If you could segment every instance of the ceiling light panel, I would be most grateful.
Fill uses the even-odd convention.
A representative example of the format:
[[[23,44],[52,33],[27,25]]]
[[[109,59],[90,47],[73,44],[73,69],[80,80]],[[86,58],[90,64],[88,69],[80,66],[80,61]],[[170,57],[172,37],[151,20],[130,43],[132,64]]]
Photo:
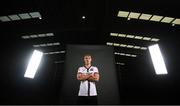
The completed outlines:
[[[122,17],[126,18],[128,16],[129,12],[123,11],[119,11],[118,13],[118,17]]]
[[[180,19],[176,19],[171,23],[175,24],[180,25]]]
[[[140,18],[139,19],[145,20],[149,20],[150,19],[152,15],[148,14],[141,14]]]
[[[130,12],[129,17],[129,18],[138,19],[138,18],[140,15],[140,13]]]
[[[118,33],[110,33],[111,36],[118,36]]]
[[[9,15],[8,17],[12,20],[20,20],[20,17],[17,15]]]
[[[150,21],[154,21],[159,22],[163,17],[164,16],[153,15],[151,19],[150,20]]]
[[[20,19],[30,19],[32,17],[27,13],[22,13],[24,14],[20,14],[18,15],[22,18]]]
[[[11,21],[7,16],[1,16],[0,19],[2,22],[6,22]]]
[[[41,18],[41,16],[39,12],[30,12],[32,13],[28,13],[30,14],[32,18]]]
[[[173,19],[174,21],[174,18],[170,17],[164,17],[161,21],[161,22],[166,23],[171,23]]]

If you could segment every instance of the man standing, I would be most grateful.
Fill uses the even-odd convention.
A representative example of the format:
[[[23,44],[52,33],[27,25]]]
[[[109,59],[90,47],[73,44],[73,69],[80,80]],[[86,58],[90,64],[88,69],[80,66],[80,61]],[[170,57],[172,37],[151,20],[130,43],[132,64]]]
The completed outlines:
[[[96,82],[99,81],[99,72],[97,67],[93,66],[92,67],[91,61],[92,63],[92,56],[90,54],[86,54],[86,56],[85,54],[83,58],[84,60],[84,66],[78,68],[77,77],[77,78],[80,82],[80,84],[78,96],[78,104],[97,104],[97,97]]]

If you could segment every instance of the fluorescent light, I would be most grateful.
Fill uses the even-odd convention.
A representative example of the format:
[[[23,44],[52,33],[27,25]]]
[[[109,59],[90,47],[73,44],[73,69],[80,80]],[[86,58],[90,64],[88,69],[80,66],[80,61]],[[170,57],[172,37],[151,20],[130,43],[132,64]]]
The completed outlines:
[[[40,45],[33,45],[33,47],[40,47]]]
[[[27,36],[29,35],[23,36],[21,37],[24,39],[35,38],[46,37],[50,37],[55,35],[52,33],[46,33],[44,34],[35,34],[31,35]]]
[[[64,51],[53,51],[55,52],[50,52],[44,53],[45,55],[54,54],[62,54],[66,52]]]
[[[54,34],[52,33],[47,33],[46,36],[54,36]]]
[[[116,43],[112,44],[115,46],[119,46],[121,44]]]
[[[31,38],[37,38],[39,36],[35,35],[30,35]]]
[[[115,55],[119,55],[119,53],[117,52],[114,53]]]
[[[23,39],[29,39],[31,37],[27,36],[22,36]]]
[[[124,53],[118,53],[123,56],[127,54]]]
[[[31,18],[29,14],[27,13],[23,13],[18,15],[23,19],[30,19]]]
[[[114,43],[108,42],[105,44],[112,46],[113,44]]]
[[[154,21],[159,22],[163,17],[164,16],[153,15],[151,19],[150,20],[150,21]]]
[[[152,15],[148,14],[141,14],[140,18],[139,19],[145,20],[149,20]]]
[[[154,67],[156,74],[159,74],[157,75],[162,74],[168,74],[164,61],[164,60],[159,47],[158,44],[156,44],[148,47],[149,49],[150,54]]]
[[[140,49],[140,46],[134,46],[134,49]]]
[[[124,44],[119,45],[122,47],[126,47],[128,45]]]
[[[135,39],[142,39],[144,37],[140,36],[135,36]]]
[[[137,55],[131,55],[131,57],[137,57]]]
[[[6,16],[1,16],[0,19],[2,22],[12,21]]]
[[[60,53],[65,53],[65,51],[60,51]]]
[[[146,47],[142,47],[139,49],[143,50],[147,50],[147,48]]]
[[[127,35],[123,34],[118,34],[118,37],[125,37]]]
[[[161,21],[161,22],[168,23],[169,23],[173,20],[175,19],[171,17],[164,17]]]
[[[31,78],[33,79],[37,71],[39,65],[41,61],[43,54],[44,53],[36,50],[35,49],[30,60],[28,66],[24,75],[24,77]]]
[[[60,43],[59,42],[55,42],[55,43],[52,44],[54,45],[60,45]]]
[[[39,37],[45,37],[47,35],[43,34],[38,34]]]
[[[129,17],[130,18],[138,19],[138,18],[140,15],[140,13],[130,12]]]
[[[180,19],[175,19],[172,23],[180,25]]]
[[[118,13],[118,17],[122,17],[126,18],[128,16],[129,12],[123,11],[119,11]]]
[[[41,48],[42,47],[48,46],[45,44],[40,44]]]
[[[143,37],[143,40],[150,40],[152,38],[148,37]]]
[[[30,12],[32,13],[28,13],[30,14],[32,18],[41,18],[41,16],[39,12]]]
[[[111,36],[118,36],[118,33],[110,33]]]
[[[9,15],[8,17],[12,20],[20,20],[20,17],[17,15]]]
[[[124,54],[127,56],[132,56],[129,54]]]
[[[125,63],[116,62],[118,63],[115,64],[121,65],[125,65]]]
[[[134,38],[134,35],[127,35],[126,38]]]
[[[54,44],[52,43],[47,43],[47,46],[52,46]]]
[[[160,40],[156,38],[152,38],[151,41],[155,41],[156,42]]]
[[[131,45],[127,45],[127,48],[133,48],[135,46]]]
[[[133,54],[126,53],[128,54],[124,53],[120,53],[116,52],[113,54],[118,55],[131,57],[137,57],[137,55]]]

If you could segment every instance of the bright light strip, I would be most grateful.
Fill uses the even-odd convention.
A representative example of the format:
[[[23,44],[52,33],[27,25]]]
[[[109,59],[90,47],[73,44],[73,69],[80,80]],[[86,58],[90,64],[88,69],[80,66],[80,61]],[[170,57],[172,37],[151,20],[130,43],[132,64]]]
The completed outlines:
[[[142,47],[139,49],[143,50],[147,50],[147,48],[146,47]]]
[[[149,37],[143,37],[143,40],[151,40],[151,38]]]
[[[180,19],[176,19],[171,23],[180,25]]]
[[[117,43],[107,42],[106,45],[111,46],[120,47],[127,48],[134,49],[147,50],[147,47],[142,47],[134,45],[121,44]]]
[[[159,42],[158,41],[160,40],[156,38],[152,38],[151,41]]]
[[[8,17],[12,20],[20,20],[20,17],[17,15],[9,15]]]
[[[120,44],[120,47],[126,47],[128,45],[124,44]]]
[[[134,38],[134,35],[128,35],[125,37],[130,38]]]
[[[123,56],[133,57],[137,57],[137,55],[133,54],[128,54],[130,53],[126,54],[128,53],[120,53],[116,52],[113,54]]]
[[[124,34],[118,34],[118,37],[126,37],[126,35]]]
[[[32,18],[42,18],[39,12],[30,12],[32,13],[28,13],[30,14]]]
[[[129,18],[138,19],[138,18],[140,15],[140,13],[130,12],[129,17]]]
[[[114,44],[110,42],[105,43],[110,46],[112,46]]]
[[[146,37],[140,36],[130,35],[126,34],[128,35],[124,34],[112,33],[117,35],[115,36],[113,34],[114,37],[120,37],[129,38],[134,39],[143,40],[150,41],[157,42],[161,39],[148,37],[144,36]],[[111,35],[111,36],[112,36],[112,35]]]
[[[140,49],[142,47],[138,46],[134,46],[134,49]]]
[[[11,21],[7,16],[1,16],[0,19],[2,22],[6,22]]]
[[[43,54],[44,53],[37,50],[34,50],[34,51],[30,60],[28,66],[24,75],[24,77],[31,78],[33,79],[37,71],[39,65],[41,61]]]
[[[37,34],[29,35],[21,36],[22,39],[32,39],[37,38],[50,37],[54,36],[54,34],[52,33],[44,33],[42,34]]]
[[[111,36],[118,36],[118,33],[110,33]]]
[[[116,43],[112,44],[115,46],[119,46],[121,44]]]
[[[136,36],[133,38],[138,39],[142,39],[144,37],[140,36]]]
[[[33,47],[42,47],[53,46],[57,46],[61,44],[58,42],[54,42],[56,43],[49,43],[43,44],[33,45]]]
[[[151,19],[150,20],[150,21],[154,21],[159,22],[163,17],[164,16],[153,15]]]
[[[141,14],[140,18],[139,19],[145,20],[149,20],[152,15],[148,14]]]
[[[48,52],[44,53],[45,55],[54,54],[62,54],[66,52],[64,51],[56,51],[52,52]]]
[[[127,48],[133,48],[135,46],[131,45],[127,45]]]
[[[180,25],[180,19],[178,18],[176,18],[164,16],[155,15],[151,14],[139,13],[133,12],[123,11],[119,11],[117,15],[117,17],[120,17],[127,18],[127,20],[134,19],[144,20],[148,21],[152,21],[164,23],[168,23],[173,24],[172,26],[176,25]]]
[[[125,65],[125,63],[116,62],[118,63],[115,64],[120,65]]]
[[[171,17],[164,17],[161,21],[161,22],[168,23],[169,23],[173,20],[175,19]]]
[[[155,71],[157,75],[162,74],[168,74],[164,61],[164,60],[159,47],[158,44],[156,44],[148,47],[149,49],[150,54],[154,67]]]
[[[24,13],[18,14],[14,14],[6,16],[0,16],[0,21],[4,22],[13,21],[22,20],[36,18],[42,19],[41,14],[38,12],[32,12],[28,13]]]
[[[32,17],[27,13],[21,13],[23,14],[18,14],[21,18],[22,19],[30,19]]]
[[[128,16],[129,12],[123,11],[119,11],[118,13],[118,17],[122,17],[126,18]]]

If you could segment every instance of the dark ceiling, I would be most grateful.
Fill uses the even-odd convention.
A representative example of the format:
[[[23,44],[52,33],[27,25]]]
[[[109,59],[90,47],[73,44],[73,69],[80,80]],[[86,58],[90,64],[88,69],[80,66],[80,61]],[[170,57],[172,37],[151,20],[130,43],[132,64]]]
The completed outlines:
[[[140,0],[136,1],[132,0],[66,0],[33,0],[19,1],[16,0],[8,1],[0,3],[0,16],[5,16],[15,14],[33,12],[40,12],[42,19],[37,18],[17,21],[4,22],[0,22],[1,46],[1,75],[0,79],[1,83],[0,104],[58,104],[59,91],[64,62],[65,54],[47,55],[42,63],[44,67],[40,67],[41,73],[37,74],[36,79],[32,80],[26,79],[23,77],[27,64],[27,62],[32,52],[34,44],[39,44],[51,42],[60,42],[60,46],[46,47],[38,48],[44,52],[57,51],[65,50],[66,44],[77,44],[106,45],[106,42],[113,42],[146,46],[148,46],[152,43],[145,41],[129,40],[122,38],[117,38],[110,36],[110,32],[140,35],[151,35],[160,39],[159,44],[163,54],[168,71],[168,75],[159,76],[155,74],[148,50],[134,50],[125,48],[115,47],[114,48],[116,52],[121,52],[137,54],[136,58],[121,56],[115,56],[116,63],[117,62],[125,63],[125,65],[116,65],[119,78],[119,82],[121,99],[121,104],[179,104],[178,98],[180,98],[179,83],[179,71],[180,67],[178,63],[179,58],[179,43],[180,25],[173,26],[169,24],[139,20],[131,20],[127,21],[127,19],[118,17],[117,16],[119,10],[126,11],[132,11],[142,13],[162,15],[176,18],[180,18],[179,9],[180,11],[178,0],[163,1],[153,0]],[[48,32],[54,33],[55,36],[50,38],[22,39],[20,36],[43,33],[50,33]],[[85,15],[85,19],[81,18]]]

